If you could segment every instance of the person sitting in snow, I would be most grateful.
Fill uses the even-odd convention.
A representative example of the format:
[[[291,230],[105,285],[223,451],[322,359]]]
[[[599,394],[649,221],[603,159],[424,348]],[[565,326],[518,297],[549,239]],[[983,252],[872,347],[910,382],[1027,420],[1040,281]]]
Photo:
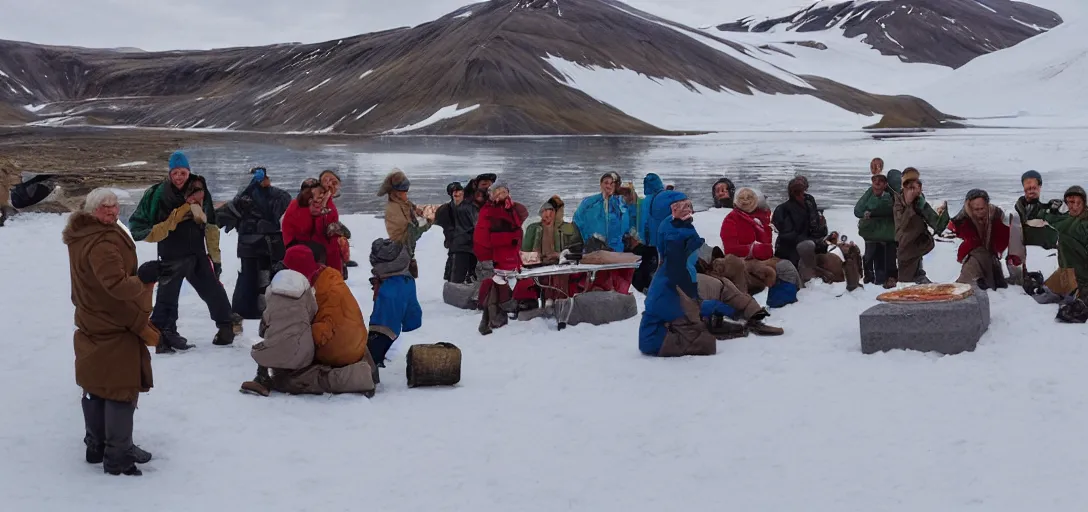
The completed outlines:
[[[323,245],[310,242],[293,245],[287,249],[284,259],[286,270],[279,272],[268,292],[269,305],[262,320],[262,329],[265,340],[255,346],[251,354],[259,365],[257,378],[242,385],[243,392],[266,396],[273,390],[292,394],[357,393],[370,397],[374,394],[377,368],[372,362],[366,346],[365,325],[358,305],[344,281],[340,272],[324,265],[322,255],[313,251],[326,252]],[[309,294],[317,307],[312,318],[307,318],[314,309]],[[312,340],[312,350],[303,344],[308,339]],[[287,269],[306,279],[304,283]],[[305,361],[312,352],[312,361]]]
[[[1004,221],[1004,212],[998,207],[991,204],[988,193],[980,189],[972,189],[967,193],[963,208],[950,222],[952,231],[962,240],[957,253],[957,261],[962,264],[961,272],[956,282],[967,284],[976,284],[983,289],[992,289],[1007,288],[1007,284],[1000,261],[1000,256],[1009,246],[1010,230]]]
[[[661,263],[647,294],[639,332],[639,349],[643,354],[661,357],[673,357],[689,355],[712,355],[716,353],[716,338],[709,332],[707,319],[716,318],[710,322],[720,322],[725,318],[732,318],[737,312],[731,307],[714,299],[700,300],[695,265],[700,249],[706,244],[692,224],[693,208],[691,201],[682,193],[674,192],[660,198],[667,201],[672,214],[659,225],[654,245],[659,249]]]
[[[744,323],[725,322],[724,319],[713,317],[706,319],[710,321],[708,328],[721,339],[733,337],[744,336],[750,333],[762,336],[775,336],[784,334],[784,329],[768,325],[764,321],[771,314],[751,296],[727,278],[709,273],[697,273],[698,294],[700,298],[718,300],[734,309],[737,313],[733,319]],[[725,262],[727,258],[717,258],[715,262]],[[743,265],[743,260],[733,260]],[[744,273],[743,266],[739,271]]]
[[[370,326],[368,338],[368,348],[375,363],[380,367],[385,367],[386,354],[402,332],[408,332],[421,328],[423,312],[417,298],[416,281],[409,272],[411,258],[406,247],[401,243],[388,239],[378,239],[373,242],[370,254],[373,275],[371,282],[374,288],[374,306],[370,319]]]
[[[135,241],[144,241],[157,244],[158,256],[165,266],[170,268],[170,277],[159,285],[151,322],[162,332],[162,342],[157,346],[156,353],[168,353],[193,348],[177,331],[178,302],[183,282],[188,281],[207,305],[211,316],[218,328],[213,345],[232,345],[235,335],[235,320],[227,294],[219,279],[222,272],[219,229],[217,225],[212,198],[203,177],[191,173],[188,159],[182,152],[174,152],[169,159],[169,175],[166,180],[149,188],[143,195],[129,221],[129,228]]]
[[[523,233],[522,226],[529,213],[523,204],[513,201],[507,186],[498,184],[489,188],[489,200],[480,211],[474,234],[474,252],[480,264],[478,270],[481,284],[478,299],[482,314],[479,330],[482,335],[490,334],[493,329],[506,325],[508,320],[502,305],[513,299],[513,294],[505,279],[496,274],[495,270],[513,271],[521,268],[520,249],[522,245]]]
[[[600,193],[585,198],[580,204],[574,213],[573,222],[578,228],[587,247],[594,238],[600,238],[613,252],[624,252],[624,237],[630,227],[629,214],[623,200],[618,196],[614,195],[615,187],[619,184],[614,181],[614,173],[605,173],[600,180]]]
[[[909,166],[900,174],[895,170],[890,171],[888,177],[893,196],[893,208],[896,231],[897,257],[900,282],[923,284],[930,283],[922,266],[922,258],[933,250],[935,245],[931,228],[938,233],[946,227],[949,221],[947,210],[947,203],[942,203],[935,211],[929,204],[922,193],[922,184],[919,171]]]
[[[1021,180],[1024,194],[1015,202],[1015,209],[1019,215],[1021,223],[1024,245],[1029,246],[1036,246],[1054,250],[1058,245],[1058,232],[1051,226],[1030,226],[1030,221],[1044,219],[1049,208],[1049,202],[1041,202],[1042,177],[1037,171],[1029,170],[1022,175]]]
[[[882,285],[886,289],[894,288],[898,281],[898,270],[896,262],[894,204],[892,193],[888,191],[888,178],[882,174],[874,174],[871,178],[871,186],[856,203],[853,214],[859,219],[858,225],[859,234],[865,242],[865,248],[863,264],[864,272],[864,282]]]
[[[1047,286],[1060,295],[1074,295],[1079,290],[1082,299],[1086,290],[1088,290],[1088,209],[1085,205],[1087,198],[1085,189],[1079,186],[1072,186],[1065,192],[1064,199],[1068,210],[1066,214],[1061,213],[1061,201],[1052,200],[1044,217],[1045,222],[1058,232],[1058,259],[1059,273],[1064,269],[1074,270],[1075,283],[1055,283],[1053,279],[1047,280]]]
[[[772,223],[779,233],[775,243],[774,257],[791,261],[799,271],[802,281],[806,283],[818,275],[827,282],[841,282],[845,280],[842,270],[841,261],[828,254],[829,245],[828,240],[829,233],[826,221],[813,196],[807,193],[809,187],[807,179],[801,175],[790,181],[788,185],[789,199],[775,209],[772,216]]]
[[[712,187],[712,196],[714,208],[733,208],[735,195],[737,190],[735,185],[730,179],[723,177],[716,181]]]
[[[770,209],[760,206],[759,193],[748,187],[737,190],[732,210],[723,220],[720,230],[722,246],[727,262],[714,262],[720,267],[719,272],[725,271],[723,266],[728,265],[730,274],[721,276],[729,278],[739,288],[750,294],[756,294],[767,288],[774,286],[777,280],[777,267],[781,265],[794,266],[789,260],[774,258],[773,233]],[[731,261],[737,257],[744,267],[739,267]]]

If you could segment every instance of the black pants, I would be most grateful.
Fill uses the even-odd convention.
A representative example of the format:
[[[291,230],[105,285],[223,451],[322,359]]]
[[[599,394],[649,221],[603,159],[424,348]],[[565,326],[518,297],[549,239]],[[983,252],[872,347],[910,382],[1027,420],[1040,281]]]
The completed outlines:
[[[233,293],[232,302],[232,311],[245,319],[255,320],[260,319],[264,309],[264,294],[271,279],[272,261],[268,258],[241,258],[241,267]]]
[[[865,241],[865,254],[863,260],[864,273],[866,277],[871,279],[875,284],[883,284],[889,278],[898,278],[897,258],[896,260],[897,248],[895,242],[875,242]]]
[[[208,307],[211,318],[216,322],[217,326],[230,325],[232,321],[231,314],[231,305],[224,288],[215,274],[211,260],[206,256],[194,256],[176,260],[164,261],[163,265],[169,268],[172,273],[165,281],[160,281],[157,291],[151,322],[161,331],[177,332],[176,324],[178,317],[178,302],[183,282],[188,281]]]
[[[84,392],[82,403],[86,429],[85,442],[89,447],[99,447],[104,449],[104,466],[106,470],[120,472],[129,468],[134,464],[132,435],[136,403],[107,400]]]
[[[455,252],[450,254],[449,259],[451,265],[451,269],[449,281],[458,284],[470,281],[469,277],[472,276],[473,280],[475,279],[475,269],[477,262],[477,258],[473,253],[461,252]]]
[[[375,363],[379,367],[385,367],[385,363],[386,355],[394,341],[384,334],[377,332],[370,332],[368,338],[368,348]]]
[[[628,251],[637,255],[641,256],[642,259],[633,276],[632,285],[635,289],[643,293],[647,291],[654,275],[659,265],[658,258],[657,249],[641,243],[640,245]]]

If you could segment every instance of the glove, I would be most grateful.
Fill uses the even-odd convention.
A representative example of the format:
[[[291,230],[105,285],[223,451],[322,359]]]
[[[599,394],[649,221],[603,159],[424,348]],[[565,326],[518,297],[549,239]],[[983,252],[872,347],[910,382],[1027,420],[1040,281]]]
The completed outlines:
[[[168,218],[162,222],[153,226],[145,240],[146,242],[155,243],[162,241],[182,222],[192,217],[192,210],[188,204],[184,204],[171,212]]]
[[[1049,202],[1048,205],[1051,213],[1056,214],[1060,213],[1060,210],[1062,206],[1062,200],[1054,199]]]
[[[144,263],[139,266],[137,271],[137,275],[141,281],[146,284],[156,283],[162,275],[162,267],[160,262],[156,260],[152,260]]]
[[[213,268],[216,275],[217,279],[220,278],[223,271],[222,266],[222,264],[218,262],[213,262]]]
[[[198,224],[207,224],[207,217],[203,209],[202,205],[194,204],[188,204],[193,218]]]

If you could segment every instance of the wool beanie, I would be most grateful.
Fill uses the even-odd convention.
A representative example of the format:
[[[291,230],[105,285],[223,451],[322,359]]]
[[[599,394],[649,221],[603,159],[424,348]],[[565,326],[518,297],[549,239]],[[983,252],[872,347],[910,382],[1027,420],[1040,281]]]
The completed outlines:
[[[912,167],[909,167],[903,171],[901,179],[902,184],[906,184],[912,181],[916,181],[920,179],[920,172],[916,169]]]
[[[185,154],[180,151],[177,151],[170,155],[169,162],[169,170],[180,168],[191,169],[189,162]]]
[[[1029,179],[1036,179],[1040,187],[1043,183],[1042,178],[1040,173],[1034,170],[1029,170],[1022,175],[1021,180],[1022,184]]]
[[[757,209],[759,200],[758,196],[755,191],[749,188],[741,188],[737,193],[734,202],[734,206],[744,212],[751,214]]]
[[[1064,194],[1063,198],[1067,198],[1071,196],[1079,196],[1083,201],[1088,202],[1088,197],[1084,188],[1080,186],[1075,185],[1068,188]]]
[[[286,268],[301,273],[312,285],[315,280],[317,275],[322,268],[315,260],[314,255],[310,248],[304,245],[296,245],[287,249],[284,256],[283,261]]]

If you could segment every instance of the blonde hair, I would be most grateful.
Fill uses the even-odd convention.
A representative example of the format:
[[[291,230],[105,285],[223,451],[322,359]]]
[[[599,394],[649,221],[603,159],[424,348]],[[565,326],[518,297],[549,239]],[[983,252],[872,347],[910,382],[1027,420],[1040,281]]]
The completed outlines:
[[[734,202],[735,206],[746,213],[752,213],[757,209],[759,202],[759,196],[752,188],[741,188],[737,193]]]
[[[103,204],[109,202],[117,203],[118,199],[116,195],[111,189],[105,188],[97,188],[88,193],[84,202],[83,211],[87,213],[93,213]]]

